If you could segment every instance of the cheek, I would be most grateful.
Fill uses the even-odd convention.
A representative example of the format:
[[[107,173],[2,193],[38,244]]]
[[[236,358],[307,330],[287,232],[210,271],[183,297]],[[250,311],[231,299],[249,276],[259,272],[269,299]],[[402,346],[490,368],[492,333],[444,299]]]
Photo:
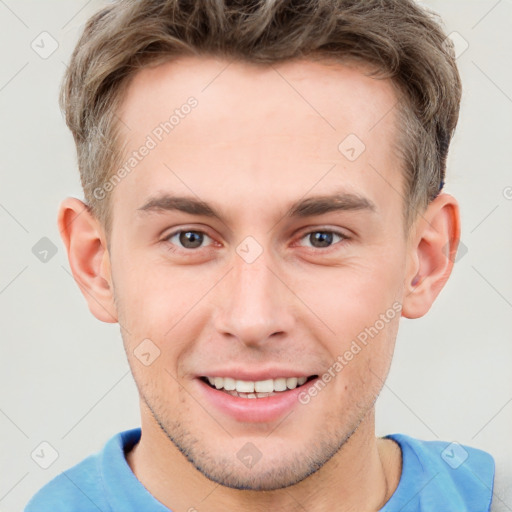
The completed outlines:
[[[364,388],[371,389],[375,399],[382,387],[389,371],[393,355],[399,320],[399,315],[394,308],[389,308],[382,317],[371,325],[365,328],[355,340],[351,343],[351,347],[359,346],[362,350],[354,357],[362,359],[357,366],[358,380]],[[394,303],[398,306],[398,302]]]
[[[338,351],[345,349],[347,343],[359,337],[363,342],[370,336],[364,333],[377,323],[377,331],[383,330],[397,314],[397,310],[400,306],[398,301],[402,284],[401,272],[388,268],[383,269],[369,265],[336,269],[330,269],[329,275],[324,279],[328,284],[324,286],[318,286],[320,275],[312,275],[306,282],[302,281],[301,286],[297,293],[316,315],[321,320],[320,327],[324,332],[323,337],[334,341],[333,347]],[[323,336],[319,331],[318,335]]]
[[[139,337],[153,337],[162,341],[166,336],[186,315],[196,302],[207,292],[209,284],[208,280],[201,279],[189,269],[179,268],[174,269],[159,262],[141,261],[138,266],[134,257],[129,261],[120,262],[114,271],[116,299],[119,306],[119,315],[123,318],[127,331],[135,333]]]
[[[162,388],[174,389],[172,399],[174,403],[185,400],[185,396],[180,396],[177,381],[184,377],[180,373],[180,364],[195,347],[195,340],[199,339],[204,319],[200,316],[202,310],[197,301],[208,291],[208,282],[194,282],[189,279],[178,277],[179,272],[174,272],[176,277],[164,278],[153,270],[130,275],[128,271],[123,277],[119,272],[118,279],[122,281],[122,286],[116,287],[119,321],[122,326],[122,338],[135,380],[144,387],[146,395],[151,394],[158,396],[157,386],[162,392]]]
[[[377,396],[385,381],[391,363],[400,315],[400,304],[395,302],[395,307],[388,308],[378,320],[367,324],[363,329],[355,326],[351,329],[354,335],[350,335],[348,327],[329,348],[332,358],[329,368],[324,372],[333,375],[337,394],[344,398],[344,404],[354,404],[358,407],[363,408],[368,407]]]

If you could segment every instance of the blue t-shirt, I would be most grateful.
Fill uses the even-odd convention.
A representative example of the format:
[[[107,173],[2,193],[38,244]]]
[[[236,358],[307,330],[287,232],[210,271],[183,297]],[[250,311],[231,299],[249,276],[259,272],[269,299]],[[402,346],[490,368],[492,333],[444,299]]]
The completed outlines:
[[[494,461],[491,455],[481,450],[454,443],[435,441],[422,441],[403,434],[387,435],[401,446],[402,453],[402,472],[398,488],[380,512],[489,512],[494,478]],[[125,454],[141,437],[141,428],[136,428],[115,434],[99,452],[91,455],[76,465],[60,474],[38,491],[25,508],[25,512],[168,512],[168,508],[152,496],[135,476],[125,459]]]

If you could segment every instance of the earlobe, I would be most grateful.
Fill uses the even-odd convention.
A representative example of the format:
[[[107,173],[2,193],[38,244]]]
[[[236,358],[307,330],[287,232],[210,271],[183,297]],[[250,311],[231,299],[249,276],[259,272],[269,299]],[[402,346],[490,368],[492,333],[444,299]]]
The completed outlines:
[[[405,280],[402,316],[408,318],[418,318],[426,314],[448,279],[452,271],[460,236],[460,215],[457,201],[451,195],[442,193],[431,202],[422,216],[418,219],[416,232],[410,243],[410,257]]]
[[[104,322],[113,323],[117,322],[117,313],[115,309],[110,269],[110,261],[104,234],[99,221],[94,216],[88,207],[79,199],[68,197],[60,204],[58,216],[58,227],[67,252],[72,274],[87,302],[91,312],[95,317]]]

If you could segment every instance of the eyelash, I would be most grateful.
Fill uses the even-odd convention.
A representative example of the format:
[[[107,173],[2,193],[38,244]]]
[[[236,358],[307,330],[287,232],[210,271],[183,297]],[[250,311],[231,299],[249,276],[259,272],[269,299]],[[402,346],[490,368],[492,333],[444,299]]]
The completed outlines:
[[[333,244],[327,247],[323,248],[310,247],[306,246],[306,248],[314,251],[329,252],[335,246],[343,242],[343,241],[347,242],[352,239],[340,231],[329,229],[315,229],[305,233],[298,239],[301,240],[314,233],[323,233],[332,234],[340,237],[342,239],[338,242],[333,242]],[[179,247],[176,250],[176,245],[169,241],[173,237],[182,233],[191,232],[204,235],[212,240],[214,240],[207,233],[201,230],[189,229],[181,229],[171,233],[162,240],[162,242],[168,245],[168,248],[171,252],[182,251],[190,253],[198,250],[208,248],[206,247],[200,247],[193,249]]]

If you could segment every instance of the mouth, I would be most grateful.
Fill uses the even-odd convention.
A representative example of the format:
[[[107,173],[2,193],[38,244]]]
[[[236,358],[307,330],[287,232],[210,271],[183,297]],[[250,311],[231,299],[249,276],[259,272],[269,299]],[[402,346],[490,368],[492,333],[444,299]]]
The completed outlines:
[[[197,376],[198,390],[204,398],[206,408],[211,407],[223,415],[229,417],[239,424],[270,423],[281,420],[295,410],[303,410],[299,397],[305,387],[314,385],[319,375],[306,376],[298,372],[286,371],[281,372],[277,369],[257,372],[249,372],[243,369],[239,369],[230,375],[229,371],[220,375],[214,371],[209,375]]]
[[[319,375],[312,375],[308,377],[303,376],[291,377],[280,377],[278,378],[254,381],[242,380],[231,377],[209,376],[203,376],[199,379],[211,388],[225,393],[237,398],[248,399],[261,399],[284,394],[289,391],[302,387],[312,380],[316,379]]]

